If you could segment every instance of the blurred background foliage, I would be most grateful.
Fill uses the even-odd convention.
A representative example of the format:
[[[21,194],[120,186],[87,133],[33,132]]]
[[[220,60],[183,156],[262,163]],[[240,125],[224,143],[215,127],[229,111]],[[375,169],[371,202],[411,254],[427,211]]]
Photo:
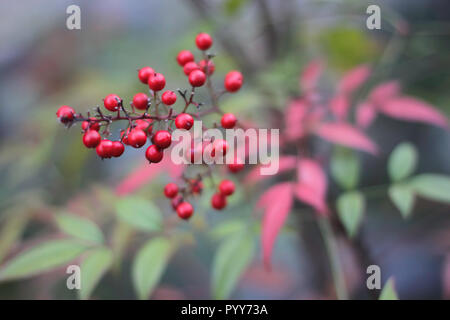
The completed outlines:
[[[216,70],[213,81],[218,88],[229,69],[241,69],[246,79],[243,91],[222,100],[222,108],[262,127],[280,127],[278,122],[289,99],[299,95],[298,77],[303,67],[312,59],[320,58],[327,62],[327,76],[322,84],[331,97],[333,84],[344,71],[362,63],[375,64],[376,74],[371,81],[398,79],[407,93],[432,103],[445,114],[450,114],[450,57],[449,53],[450,3],[445,0],[308,1],[304,0],[176,0],[135,2],[117,1],[5,1],[1,2],[0,39],[0,177],[0,265],[24,250],[44,241],[53,246],[45,249],[41,267],[30,257],[9,271],[12,279],[35,268],[58,265],[56,257],[76,257],[91,278],[84,281],[91,284],[78,293],[82,298],[108,299],[146,297],[169,299],[218,297],[308,299],[334,297],[328,261],[311,210],[299,206],[275,247],[273,272],[264,271],[259,252],[259,217],[253,213],[253,204],[266,185],[242,187],[224,212],[217,213],[208,208],[210,194],[203,194],[196,204],[196,215],[168,244],[160,226],[174,218],[170,205],[162,196],[163,185],[172,179],[165,171],[151,179],[131,195],[118,197],[115,188],[145,161],[142,150],[128,150],[119,160],[103,161],[82,145],[79,126],[66,130],[56,121],[55,112],[60,105],[68,104],[81,113],[101,104],[104,96],[113,92],[127,100],[143,89],[136,76],[136,69],[148,65],[165,74],[169,89],[185,88],[186,81],[174,59],[180,49],[194,49],[194,36],[201,31],[213,34]],[[370,298],[365,286],[365,262],[381,265],[383,283],[393,274],[400,298],[448,298],[450,294],[450,265],[447,256],[450,243],[449,205],[420,200],[408,220],[402,220],[386,193],[368,202],[361,232],[350,247],[347,237],[338,236],[337,241],[346,272],[346,281],[353,298]],[[387,158],[394,146],[403,141],[411,141],[419,151],[418,172],[450,173],[450,137],[447,131],[434,127],[379,118],[368,132],[384,149],[379,157],[361,155],[361,186],[387,184]],[[67,290],[65,268],[58,268],[35,277],[0,283],[0,298],[62,299],[75,298],[78,292]],[[70,31],[65,28],[66,6],[77,3],[81,8],[82,30]],[[377,4],[381,6],[382,30],[369,31],[365,26],[367,4]],[[83,239],[82,245],[72,240],[61,241],[63,234]],[[122,211],[137,213],[136,219],[121,216]],[[331,197],[336,197],[339,188],[332,184]],[[149,231],[159,236],[149,242]],[[113,129],[113,137],[118,137],[118,127]]]

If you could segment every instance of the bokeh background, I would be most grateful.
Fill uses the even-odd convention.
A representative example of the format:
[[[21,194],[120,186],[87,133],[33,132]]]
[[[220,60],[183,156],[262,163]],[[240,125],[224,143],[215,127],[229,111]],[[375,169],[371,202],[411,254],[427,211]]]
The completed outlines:
[[[145,164],[143,150],[129,150],[119,159],[103,161],[82,145],[79,125],[67,130],[56,120],[55,113],[60,105],[67,104],[82,112],[102,104],[102,98],[113,92],[127,100],[144,89],[137,79],[136,69],[148,65],[165,74],[169,89],[186,87],[186,80],[174,58],[180,49],[195,50],[194,37],[201,31],[213,35],[216,70],[213,80],[215,85],[221,86],[225,73],[232,68],[241,70],[246,80],[243,88],[238,94],[223,98],[222,108],[261,126],[273,127],[273,118],[279,117],[290,98],[299,94],[298,79],[300,72],[309,61],[319,58],[327,62],[325,93],[344,71],[362,63],[378,66],[378,80],[399,79],[405,92],[430,102],[448,116],[450,112],[450,3],[445,0],[325,1],[269,0],[61,1],[8,1],[0,2],[0,225],[0,265],[26,248],[47,238],[61,237],[52,217],[62,212],[72,212],[96,222],[105,234],[106,242],[117,252],[114,269],[106,274],[92,294],[93,299],[136,299],[130,274],[133,255],[148,236],[118,224],[113,218],[117,187]],[[405,222],[384,192],[369,199],[362,228],[357,238],[351,242],[343,234],[336,237],[352,299],[367,299],[374,296],[365,286],[365,266],[375,263],[381,267],[383,281],[394,275],[400,299],[428,298],[441,299],[450,297],[450,261],[447,257],[450,244],[450,207],[446,204],[423,200],[417,202],[412,216]],[[326,251],[311,210],[297,205],[285,231],[276,242],[271,273],[264,269],[259,248],[230,296],[237,299],[335,299]],[[219,214],[208,208],[208,194],[196,202],[200,215],[185,227],[191,238],[173,257],[151,297],[157,299],[208,299],[212,297],[210,288],[211,266],[223,230],[216,230],[221,224],[251,216],[254,204],[264,188],[274,182],[267,181],[265,185],[252,186],[236,197],[227,209]],[[398,142],[409,141],[418,147],[420,158],[418,172],[450,174],[450,134],[441,128],[380,117],[370,128],[369,134],[383,149],[378,157],[363,155],[362,186],[387,184],[386,162],[389,154]],[[26,279],[0,283],[0,299],[76,299],[76,293],[65,288],[65,268],[60,268]],[[167,218],[174,214],[160,191],[171,178],[167,172],[160,172],[131,193],[153,201]],[[382,30],[366,29],[366,8],[370,3],[381,6]],[[66,9],[71,3],[81,6],[81,30],[67,30],[66,25]],[[331,185],[330,200],[338,193],[337,186]]]

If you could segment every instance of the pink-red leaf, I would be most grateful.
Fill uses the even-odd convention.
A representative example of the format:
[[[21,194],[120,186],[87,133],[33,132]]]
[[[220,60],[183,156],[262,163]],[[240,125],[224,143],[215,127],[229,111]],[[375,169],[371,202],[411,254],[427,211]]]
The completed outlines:
[[[381,105],[382,104],[389,99],[390,99],[396,96],[400,93],[400,84],[396,81],[395,80],[386,82],[380,84],[374,88],[372,90],[369,94],[369,100],[373,103],[377,105]]]
[[[350,105],[350,102],[347,95],[345,94],[338,94],[332,98],[330,102],[330,107],[332,112],[336,117],[339,121],[344,121],[347,117]]]
[[[304,121],[307,114],[308,107],[306,102],[302,99],[298,99],[290,102],[286,111],[285,118],[285,134],[288,140],[293,140],[297,139],[301,137],[305,134]]]
[[[318,126],[317,126],[314,132],[321,138],[333,143],[342,145],[357,149],[371,153],[375,155],[378,151],[377,145],[361,131],[358,129],[348,124],[344,123],[324,123]]]
[[[350,94],[357,89],[366,81],[370,74],[371,70],[369,66],[365,65],[361,65],[347,72],[341,79],[338,85],[339,92],[343,93]]]
[[[448,121],[446,117],[435,108],[422,100],[407,96],[403,96],[389,100],[378,107],[379,111],[391,117],[402,120],[428,123],[447,128],[448,126]]]
[[[298,162],[297,173],[297,178],[298,182],[294,190],[295,194],[299,200],[312,206],[318,212],[322,214],[328,214],[328,209],[326,203],[326,196],[328,184],[326,175],[321,165],[315,160],[306,158],[301,160]]]
[[[289,213],[292,207],[293,200],[292,183],[287,182],[274,185],[263,194],[257,204],[257,207],[264,209],[264,215],[262,225],[262,233],[261,238],[263,254],[263,260],[266,267],[270,269],[270,262],[274,244],[279,233],[286,220]]]
[[[268,165],[257,165],[250,171],[244,179],[244,183],[254,183],[259,182],[265,179],[273,177],[274,176],[268,175],[261,175],[261,168]],[[287,171],[295,168],[296,166],[297,158],[294,156],[281,156],[278,160],[278,165],[279,169],[277,174],[280,174]]]
[[[356,122],[359,127],[363,128],[367,128],[374,120],[377,114],[375,108],[372,103],[368,102],[364,102],[357,106],[356,111]]]
[[[313,60],[306,66],[300,78],[300,88],[304,91],[309,91],[314,90],[317,86],[318,81],[323,71],[323,65],[321,61],[319,60]]]

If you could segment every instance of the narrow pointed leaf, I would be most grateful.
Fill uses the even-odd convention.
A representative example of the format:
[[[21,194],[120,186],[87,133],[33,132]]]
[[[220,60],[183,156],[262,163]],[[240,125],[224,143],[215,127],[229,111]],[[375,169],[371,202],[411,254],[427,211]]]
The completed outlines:
[[[366,65],[361,65],[349,71],[343,76],[338,85],[339,92],[350,94],[359,88],[367,79],[370,75],[371,71],[370,67]]]
[[[331,173],[333,177],[340,186],[346,189],[351,189],[356,187],[359,178],[360,164],[359,159],[356,155],[354,151],[343,148],[335,148],[330,164]]]
[[[414,172],[417,166],[418,154],[416,149],[414,145],[410,143],[405,142],[400,144],[394,149],[389,158],[388,163],[388,171],[390,178],[394,181],[398,181],[408,177]]]
[[[338,215],[347,232],[350,237],[352,237],[356,235],[361,224],[364,212],[365,206],[365,201],[363,195],[357,191],[353,191],[340,195],[337,200],[337,207]]]
[[[161,229],[162,225],[162,214],[159,209],[151,202],[145,199],[137,197],[127,197],[119,200],[116,204],[116,211],[118,216],[121,220],[138,229],[145,231],[157,231]]]
[[[81,263],[80,267],[81,273],[81,288],[78,292],[80,300],[89,299],[93,291],[101,279],[111,266],[113,261],[113,256],[111,250],[106,248],[100,248],[92,251],[88,253]]]
[[[382,290],[380,295],[379,300],[399,300],[397,292],[396,292],[394,279],[391,276],[385,284]]]
[[[406,185],[396,184],[389,187],[388,193],[391,200],[398,209],[404,218],[408,218],[411,214],[414,203],[414,194],[412,189]]]
[[[448,176],[436,174],[422,174],[415,177],[410,181],[410,185],[416,194],[422,197],[432,200],[446,203],[450,203],[450,177]]]
[[[101,231],[95,223],[85,218],[72,214],[68,214],[64,213],[56,216],[55,218],[57,222],[58,226],[62,231],[68,235],[90,242],[99,244],[103,242],[103,235]]]

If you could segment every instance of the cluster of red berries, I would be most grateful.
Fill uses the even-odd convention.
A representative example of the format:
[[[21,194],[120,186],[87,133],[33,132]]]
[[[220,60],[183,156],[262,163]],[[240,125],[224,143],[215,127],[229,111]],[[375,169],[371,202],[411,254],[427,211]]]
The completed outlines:
[[[188,81],[192,89],[189,97],[186,90],[176,89],[183,100],[184,109],[179,113],[174,111],[173,106],[177,101],[177,95],[174,91],[168,90],[161,92],[166,86],[166,80],[164,75],[147,66],[138,70],[138,79],[149,87],[149,94],[141,92],[135,94],[130,104],[131,110],[126,108],[121,97],[115,94],[108,94],[103,100],[103,108],[97,106],[93,117],[89,111],[86,117],[69,106],[62,106],[57,110],[56,115],[62,123],[69,127],[78,122],[82,122],[83,144],[88,148],[95,148],[98,155],[101,159],[119,157],[124,153],[126,146],[142,148],[148,141],[152,141],[145,151],[145,158],[151,163],[159,163],[163,158],[165,149],[171,146],[173,126],[178,129],[190,130],[194,123],[194,118],[198,118],[209,113],[221,113],[216,105],[197,113],[188,113],[188,106],[193,105],[198,109],[202,104],[194,101],[195,88],[207,85],[211,95],[215,94],[209,79],[216,69],[212,60],[213,56],[205,51],[211,48],[213,41],[212,37],[205,33],[199,33],[194,41],[202,53],[203,60],[196,62],[193,54],[187,50],[180,51],[176,58],[179,65],[183,67],[184,74],[188,77]],[[238,71],[231,71],[224,77],[224,92],[236,93],[243,85],[243,75]],[[127,121],[128,127],[120,131],[120,137],[116,140],[107,139],[111,134],[109,128],[112,123],[120,120]],[[225,140],[214,140],[212,144],[211,156],[215,156],[217,152],[225,155],[229,147]],[[237,120],[235,114],[227,113],[222,115],[221,126],[225,129],[231,129],[236,126]],[[193,213],[193,207],[187,202],[177,203],[176,209],[181,218],[187,218]],[[212,202],[213,208],[220,209],[226,206],[226,193],[221,191],[213,196]],[[244,165],[237,162],[227,166],[231,172],[237,172],[243,169]],[[192,180],[189,189],[191,194],[199,193],[202,187],[192,187]],[[190,159],[193,164],[196,150],[192,149]],[[163,106],[164,115],[158,110]],[[203,152],[203,146],[198,151]],[[106,115],[105,111],[111,112]]]
[[[184,219],[188,219],[194,214],[194,209],[192,205],[183,199],[188,195],[194,195],[202,193],[203,185],[200,179],[192,179],[187,181],[187,186],[183,188],[179,188],[178,184],[172,183],[168,183],[164,189],[164,194],[167,198],[172,199],[172,206],[180,218]],[[229,180],[223,180],[218,187],[218,191],[211,197],[211,204],[214,209],[221,210],[225,208],[227,204],[227,197],[233,194],[235,190],[235,186],[233,182]]]

